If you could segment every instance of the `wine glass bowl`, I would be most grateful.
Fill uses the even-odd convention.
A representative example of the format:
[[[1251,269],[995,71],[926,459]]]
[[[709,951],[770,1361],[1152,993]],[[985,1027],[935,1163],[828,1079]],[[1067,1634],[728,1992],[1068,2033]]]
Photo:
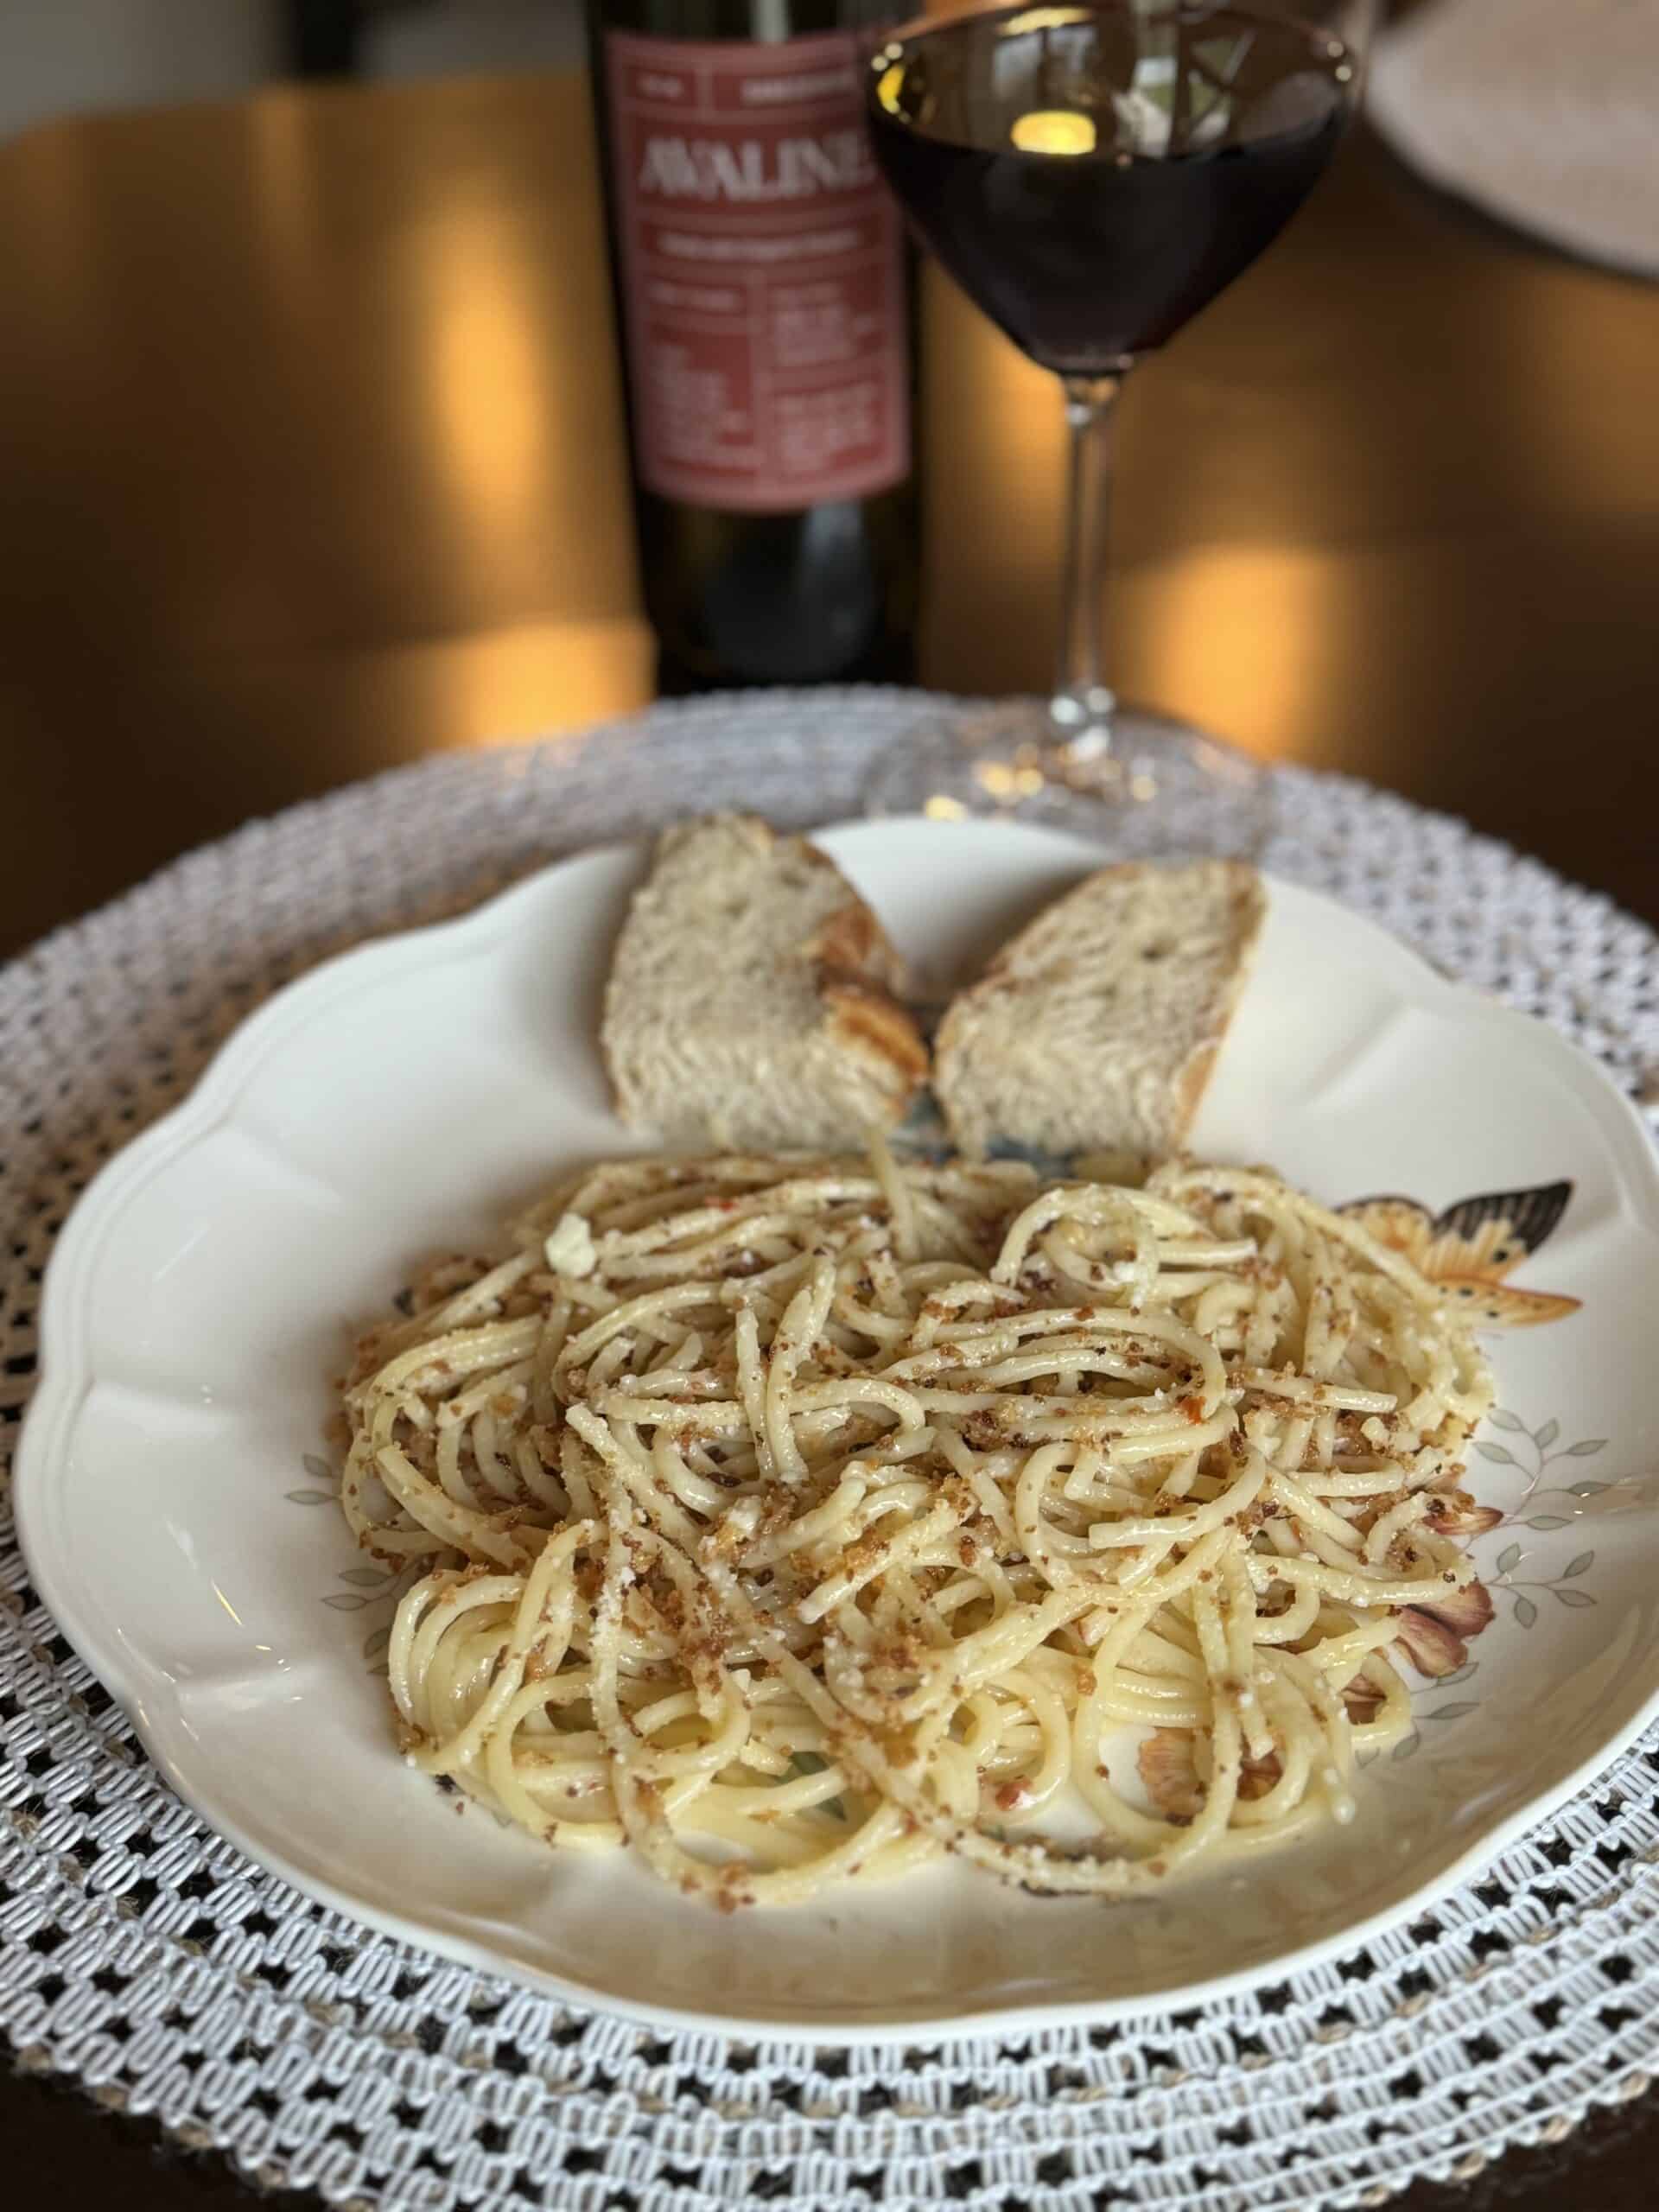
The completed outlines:
[[[1255,850],[1268,834],[1269,780],[1246,758],[1161,717],[1120,710],[1104,673],[1100,620],[1115,400],[1123,376],[1181,328],[1268,246],[1313,188],[1335,149],[1357,98],[1372,0],[1081,0],[1081,3],[1014,7],[923,22],[888,35],[871,57],[867,102],[875,158],[918,235],[974,302],[1027,354],[1062,379],[1071,437],[1065,615],[1058,678],[1046,715],[963,721],[884,764],[870,796],[880,811],[925,803],[1059,817],[1123,850]]]
[[[871,115],[877,159],[912,220],[941,264],[1024,353],[1063,377],[1116,374],[1171,337],[1263,250],[1314,185],[1339,137],[1355,71],[1344,41],[1235,8],[1175,7],[1165,11],[1095,5],[1014,9],[928,27],[889,43],[876,67]]]

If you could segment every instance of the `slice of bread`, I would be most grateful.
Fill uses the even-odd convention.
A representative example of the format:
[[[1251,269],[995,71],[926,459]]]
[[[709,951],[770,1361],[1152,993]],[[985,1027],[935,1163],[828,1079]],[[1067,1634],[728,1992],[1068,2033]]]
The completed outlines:
[[[1002,950],[982,979],[951,1001],[935,1042],[934,1086],[952,1137],[964,1154],[978,1157],[997,1139],[1056,1154],[1103,1151],[1157,1158],[1178,1148],[1190,1125],[1243,986],[1267,905],[1260,877],[1242,862],[1210,861],[1179,865],[1127,864],[1103,868],[1046,910]]]
[[[804,837],[778,836],[758,817],[724,814],[671,827],[658,841],[650,876],[634,898],[613,957],[601,1040],[622,1120],[675,1141],[742,1148],[794,1148],[856,1144],[867,1129],[885,1129],[902,1120],[928,1070],[926,1045],[899,998],[904,982],[900,960],[874,914],[829,857]]]

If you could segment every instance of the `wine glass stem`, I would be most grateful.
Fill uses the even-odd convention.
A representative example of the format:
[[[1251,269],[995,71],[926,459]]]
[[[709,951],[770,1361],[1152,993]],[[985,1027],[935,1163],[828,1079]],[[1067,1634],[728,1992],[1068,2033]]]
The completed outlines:
[[[1058,741],[1073,762],[1103,761],[1111,753],[1116,699],[1104,677],[1103,647],[1103,613],[1114,457],[1116,405],[1122,376],[1063,378],[1069,442],[1066,545],[1059,662],[1049,712]]]

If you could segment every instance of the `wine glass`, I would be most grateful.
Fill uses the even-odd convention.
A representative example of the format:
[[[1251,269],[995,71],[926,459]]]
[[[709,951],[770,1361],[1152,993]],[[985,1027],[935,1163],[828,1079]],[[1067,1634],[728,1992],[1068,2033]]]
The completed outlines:
[[[928,730],[882,762],[867,794],[871,811],[1012,812],[1079,830],[1124,855],[1188,851],[1251,855],[1271,830],[1271,778],[1245,755],[1161,715],[1121,708],[1105,677],[1101,621],[1116,403],[1125,376],[1224,289],[1274,238],[1324,172],[1354,105],[1376,0],[1070,0],[923,21],[887,35],[871,57],[868,104],[876,159],[917,232],[965,292],[1025,353],[1060,378],[1071,438],[1062,634],[1055,688],[1046,710],[1015,702]]]

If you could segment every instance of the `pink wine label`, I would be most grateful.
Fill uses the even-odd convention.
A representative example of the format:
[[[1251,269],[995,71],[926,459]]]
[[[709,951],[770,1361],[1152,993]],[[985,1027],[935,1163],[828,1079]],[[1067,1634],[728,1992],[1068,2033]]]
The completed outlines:
[[[874,164],[862,114],[862,42],[845,31],[777,43],[674,41],[612,31],[605,38],[613,159],[637,468],[649,490],[694,504],[739,512],[776,512],[875,493],[901,480],[910,468],[908,394],[899,218]]]

